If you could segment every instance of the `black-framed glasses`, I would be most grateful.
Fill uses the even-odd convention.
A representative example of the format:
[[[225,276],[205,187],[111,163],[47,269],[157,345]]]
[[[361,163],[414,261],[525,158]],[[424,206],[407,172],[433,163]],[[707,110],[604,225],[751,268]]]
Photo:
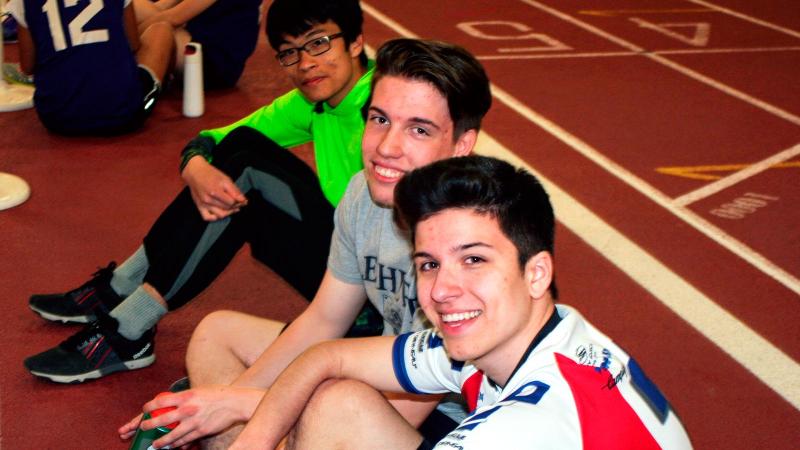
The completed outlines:
[[[329,35],[317,37],[308,41],[300,47],[289,48],[282,50],[277,53],[276,57],[282,66],[290,66],[299,62],[300,58],[300,51],[306,51],[309,55],[314,56],[320,55],[331,49],[331,40],[344,36],[342,32]]]

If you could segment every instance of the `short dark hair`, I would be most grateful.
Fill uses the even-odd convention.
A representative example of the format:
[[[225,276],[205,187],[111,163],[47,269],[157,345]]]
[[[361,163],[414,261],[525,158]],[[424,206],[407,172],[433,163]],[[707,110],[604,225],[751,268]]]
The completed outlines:
[[[394,212],[396,221],[403,227],[410,229],[413,238],[417,224],[422,221],[444,210],[453,208],[470,209],[480,214],[487,214],[497,219],[502,233],[516,246],[521,271],[532,256],[542,251],[554,254],[555,219],[548,195],[536,177],[522,169],[517,169],[507,162],[484,156],[467,156],[441,160],[415,170],[404,176],[395,188]],[[550,287],[552,299],[557,299],[558,293],[554,277]]]
[[[386,76],[396,76],[428,82],[447,99],[450,116],[455,126],[454,138],[458,138],[466,131],[472,129],[479,130],[482,119],[491,106],[491,95],[488,78],[481,64],[466,50],[459,46],[438,41],[410,39],[403,38],[388,41],[381,46],[376,57],[376,65],[372,83],[374,87],[380,79]]]
[[[330,20],[338,25],[343,35],[344,42],[348,45],[354,41],[362,33],[363,21],[363,14],[358,0],[275,0],[268,9],[266,24],[266,32],[269,43],[274,50],[278,51],[281,44],[285,42],[285,36],[299,36],[311,29],[315,25],[324,23]],[[359,61],[363,67],[367,67],[367,55],[362,51]]]

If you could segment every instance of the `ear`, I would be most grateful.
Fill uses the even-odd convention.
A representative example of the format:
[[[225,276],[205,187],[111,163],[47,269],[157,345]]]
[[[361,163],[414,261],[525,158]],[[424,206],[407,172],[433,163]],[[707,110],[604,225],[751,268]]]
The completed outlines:
[[[360,54],[364,51],[363,40],[363,34],[359,34],[349,45],[348,49],[350,54],[352,58],[356,58],[360,56]]]
[[[457,140],[455,144],[454,148],[453,157],[468,156],[473,150],[477,139],[478,131],[474,129],[471,129],[464,132]]]
[[[525,266],[525,280],[528,287],[530,296],[536,300],[542,299],[549,292],[549,288],[553,278],[553,262],[552,255],[546,251],[541,251],[529,259]]]

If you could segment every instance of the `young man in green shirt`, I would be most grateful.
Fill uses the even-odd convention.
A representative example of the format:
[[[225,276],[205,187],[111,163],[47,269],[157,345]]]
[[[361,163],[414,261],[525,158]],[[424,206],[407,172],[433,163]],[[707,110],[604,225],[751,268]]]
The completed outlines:
[[[62,383],[82,382],[118,371],[146,367],[155,360],[153,348],[154,327],[163,315],[191,300],[214,280],[245,242],[250,243],[253,256],[273,269],[308,299],[312,299],[324,275],[333,226],[333,212],[352,174],[362,168],[360,146],[364,125],[361,109],[368,99],[373,63],[368,61],[363,51],[362,14],[357,0],[275,0],[267,14],[267,34],[277,58],[296,89],[230,126],[201,132],[183,151],[180,172],[187,186],[163,212],[144,239],[143,245],[118,268],[113,262],[82,286],[64,294],[33,295],[29,306],[47,320],[89,324],[57,347],[25,359],[25,366],[32,374]],[[285,148],[313,141],[318,175]]]

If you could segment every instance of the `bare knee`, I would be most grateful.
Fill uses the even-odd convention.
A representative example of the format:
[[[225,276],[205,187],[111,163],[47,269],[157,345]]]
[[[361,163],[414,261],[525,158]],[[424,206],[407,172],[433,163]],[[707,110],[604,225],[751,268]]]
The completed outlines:
[[[212,347],[216,348],[228,346],[226,336],[226,332],[232,319],[238,314],[232,311],[223,310],[213,312],[205,316],[196,327],[189,341],[187,353],[187,357],[193,353],[201,353]]]
[[[380,392],[361,382],[353,380],[329,380],[317,388],[294,428],[287,437],[286,449],[322,448],[345,449],[377,448],[388,449],[400,449],[417,448],[421,438],[417,432],[388,402]]]
[[[173,36],[173,29],[172,25],[168,22],[164,21],[158,21],[149,25],[142,33],[143,39],[146,35],[153,39],[158,39],[159,41],[163,41],[167,39],[171,40]]]
[[[294,448],[300,442],[306,442],[313,430],[329,430],[341,429],[342,418],[347,417],[352,419],[358,416],[364,409],[365,400],[373,396],[382,398],[381,394],[365,384],[354,380],[328,380],[319,386],[315,391],[287,440],[287,448]],[[332,442],[337,442],[335,436],[328,435]]]

